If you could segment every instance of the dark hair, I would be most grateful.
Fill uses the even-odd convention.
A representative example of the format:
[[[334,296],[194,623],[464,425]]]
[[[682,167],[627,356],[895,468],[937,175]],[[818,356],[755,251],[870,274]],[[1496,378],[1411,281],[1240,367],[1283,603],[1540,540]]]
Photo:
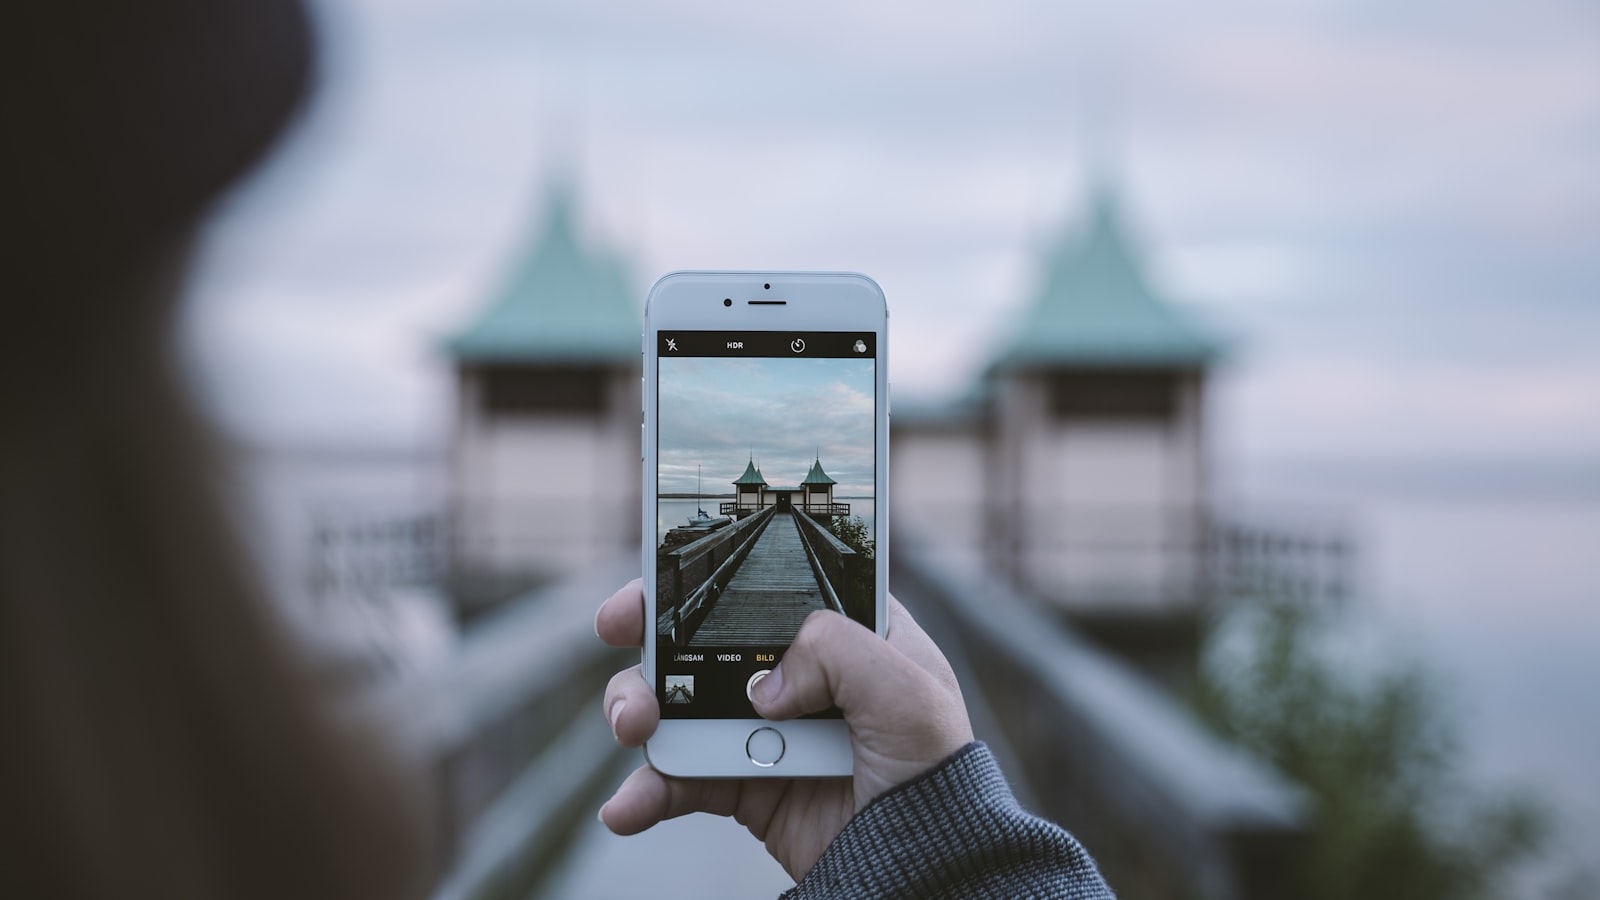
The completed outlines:
[[[0,895],[115,897],[397,897],[421,890],[428,865],[419,784],[377,734],[341,721],[227,527],[220,464],[173,359],[171,331],[192,229],[209,203],[260,156],[290,116],[308,81],[311,37],[295,3],[154,0],[136,4],[31,4],[11,17],[22,56],[7,128],[23,147],[22,186],[4,212],[20,265],[0,299],[0,706],[7,736],[0,751],[0,811],[8,844]]]

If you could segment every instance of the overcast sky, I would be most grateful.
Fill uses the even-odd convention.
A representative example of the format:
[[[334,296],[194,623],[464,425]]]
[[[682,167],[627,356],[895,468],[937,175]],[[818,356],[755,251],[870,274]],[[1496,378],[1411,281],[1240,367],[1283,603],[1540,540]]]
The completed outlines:
[[[693,493],[696,489],[696,466],[702,466],[706,494],[733,493],[732,481],[741,476],[752,455],[766,481],[773,486],[798,486],[818,457],[826,473],[836,481],[835,496],[873,497],[874,362],[859,359],[715,358],[661,358],[660,463],[661,493]]]
[[[948,3],[529,2],[525,0],[333,0],[323,5],[322,85],[299,126],[265,169],[223,209],[204,244],[187,339],[210,394],[233,428],[272,443],[418,444],[447,434],[451,396],[438,342],[481,306],[538,222],[544,187],[560,176],[575,182],[584,234],[631,259],[639,297],[658,273],[685,267],[853,268],[878,279],[891,302],[891,379],[899,397],[954,395],[969,384],[1030,297],[1044,253],[1076,225],[1094,171],[1113,183],[1158,286],[1232,342],[1214,385],[1215,440],[1225,457],[1600,457],[1600,8],[1587,0],[1356,2],[1077,3],[1043,0]]]

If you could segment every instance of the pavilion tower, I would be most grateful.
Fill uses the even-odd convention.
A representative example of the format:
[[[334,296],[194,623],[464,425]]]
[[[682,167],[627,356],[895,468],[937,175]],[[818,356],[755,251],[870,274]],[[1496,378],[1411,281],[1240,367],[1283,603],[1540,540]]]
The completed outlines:
[[[741,518],[751,513],[759,511],[765,504],[764,493],[767,483],[754,462],[752,456],[747,464],[747,468],[741,476],[732,482],[736,490],[734,514]]]
[[[638,538],[640,477],[638,451],[640,316],[618,258],[581,242],[573,218],[573,201],[568,189],[551,191],[540,228],[482,312],[448,342],[457,379],[458,413],[452,464],[452,496],[455,527],[454,566],[458,573],[481,582],[525,581],[563,573],[632,548]]]
[[[1085,229],[1058,246],[1047,261],[1039,289],[1014,336],[988,370],[991,424],[984,481],[989,560],[1020,582],[1086,614],[1194,608],[1204,589],[1203,551],[1209,502],[1202,399],[1208,366],[1218,353],[1216,344],[1151,288],[1109,190],[1096,190]]]
[[[835,480],[828,476],[822,468],[819,455],[814,462],[807,475],[801,483],[803,508],[805,512],[815,515],[831,515],[833,509]]]
[[[1096,190],[1085,223],[1045,255],[1035,296],[967,401],[940,409],[897,409],[893,444],[896,518],[933,527],[951,546],[979,549],[986,565],[1082,621],[1191,614],[1207,590],[1205,563],[1209,503],[1203,397],[1208,368],[1218,354],[1218,345],[1152,288],[1109,190]]]

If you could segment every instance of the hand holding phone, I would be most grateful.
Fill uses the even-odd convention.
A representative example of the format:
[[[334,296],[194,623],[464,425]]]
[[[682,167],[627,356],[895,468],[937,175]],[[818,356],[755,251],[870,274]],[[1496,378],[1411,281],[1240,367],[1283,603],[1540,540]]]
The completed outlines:
[[[843,616],[829,612],[812,613],[777,668],[752,694],[757,713],[777,722],[837,706],[851,735],[852,775],[847,778],[709,780],[672,778],[644,765],[629,776],[601,811],[601,820],[616,834],[636,834],[659,822],[698,811],[732,816],[752,832],[798,882],[852,817],[880,794],[929,770],[973,739],[960,689],[942,653],[898,602],[888,597],[886,640]],[[655,692],[636,666],[613,676],[605,695],[605,713],[620,744],[639,747],[657,731],[661,710]],[[641,647],[647,633],[642,583],[635,580],[604,602],[596,618],[596,631],[604,642],[616,647]]]

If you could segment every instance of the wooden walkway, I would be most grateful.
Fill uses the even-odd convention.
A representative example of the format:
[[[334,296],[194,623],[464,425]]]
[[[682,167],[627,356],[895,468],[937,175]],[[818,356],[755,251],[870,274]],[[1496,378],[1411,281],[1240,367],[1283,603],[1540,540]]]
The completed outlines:
[[[688,643],[689,647],[708,647],[763,644],[786,644],[792,641],[805,617],[813,610],[825,608],[822,592],[809,563],[793,514],[787,510],[776,513],[707,616]]]

